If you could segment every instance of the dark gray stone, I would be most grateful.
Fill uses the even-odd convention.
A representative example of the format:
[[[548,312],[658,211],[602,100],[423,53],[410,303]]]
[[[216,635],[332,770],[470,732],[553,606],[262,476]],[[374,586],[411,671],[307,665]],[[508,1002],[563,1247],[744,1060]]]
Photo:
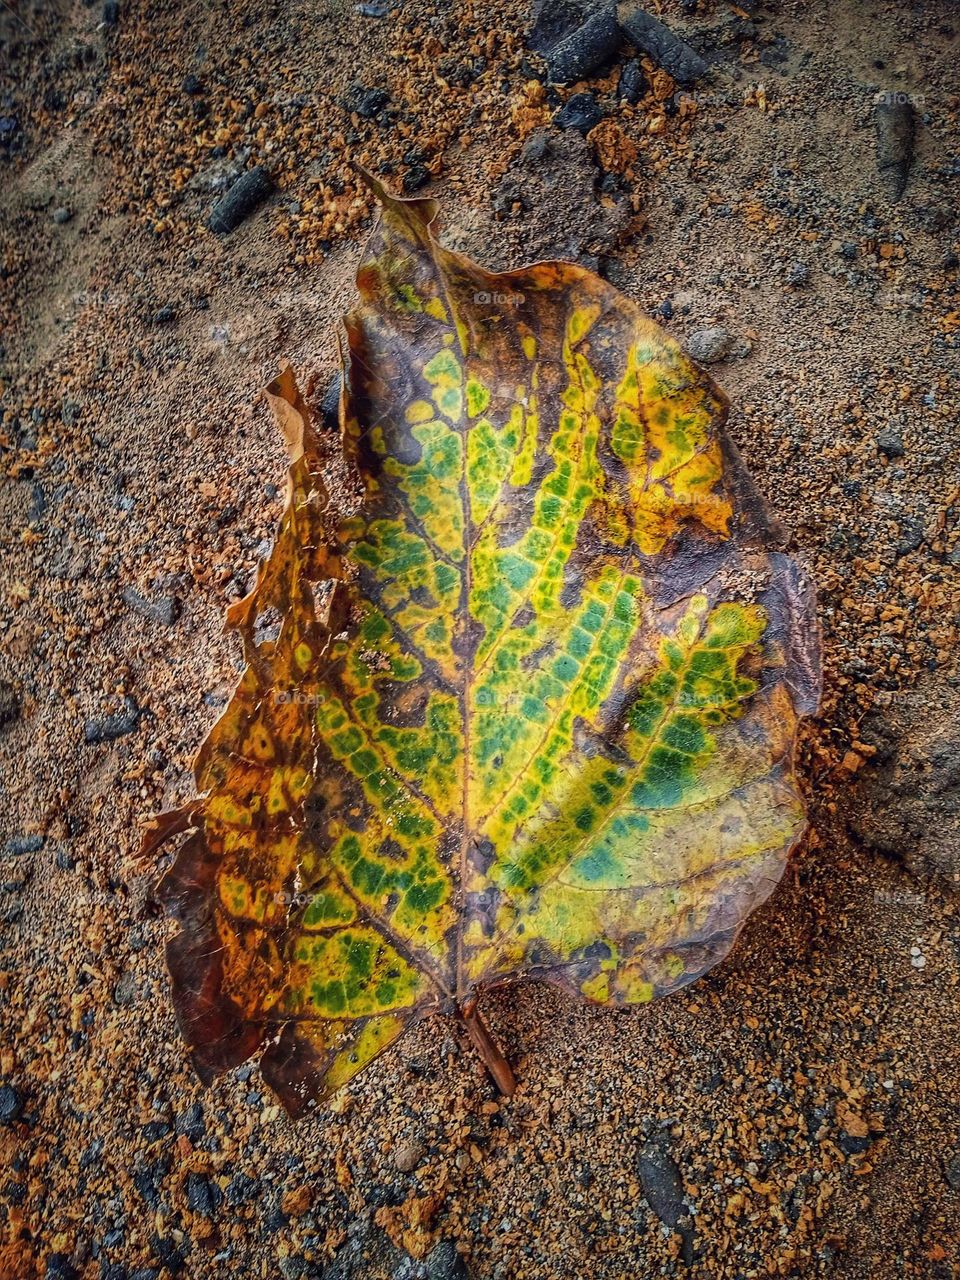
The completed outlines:
[[[21,856],[38,852],[43,848],[45,841],[45,836],[31,834],[12,837],[6,841],[3,851],[6,856]]]
[[[561,41],[565,39],[588,19],[591,7],[587,0],[534,0],[531,26],[527,36],[527,46],[544,57]]]
[[[223,1194],[217,1184],[204,1174],[192,1172],[187,1176],[186,1190],[187,1204],[191,1211],[201,1216],[212,1219],[223,1198]]]
[[[203,1107],[202,1103],[198,1101],[191,1104],[175,1121],[176,1132],[187,1137],[191,1143],[195,1145],[203,1139],[206,1129]]]
[[[658,1143],[649,1143],[639,1158],[639,1174],[645,1199],[661,1222],[673,1229],[687,1210],[684,1200],[683,1181],[680,1170],[665,1146]]]
[[[631,105],[636,105],[647,92],[647,83],[639,59],[631,59],[624,64],[619,79],[617,89],[617,96],[620,101],[625,101]]]
[[[648,1143],[640,1155],[638,1169],[644,1196],[650,1207],[662,1223],[679,1234],[682,1240],[681,1255],[687,1266],[693,1261],[694,1229],[688,1207],[684,1198],[683,1179],[680,1169],[667,1148],[666,1139],[658,1139]]]
[[[134,975],[129,972],[125,972],[115,985],[113,994],[114,1002],[122,1008],[133,1004],[136,994],[136,987]]]
[[[731,352],[734,341],[733,336],[726,328],[718,326],[694,331],[687,340],[686,348],[692,358],[702,364],[716,363],[722,360]]]
[[[342,374],[338,371],[333,374],[324,391],[321,401],[322,424],[324,428],[333,431],[339,430],[339,407],[342,383]]]
[[[67,1255],[60,1253],[53,1253],[48,1258],[45,1275],[45,1280],[79,1280],[79,1273]]]
[[[403,190],[409,194],[420,189],[431,181],[432,176],[427,168],[422,165],[413,165],[408,169],[403,178]]]
[[[809,282],[810,278],[810,271],[808,266],[804,262],[797,261],[790,264],[787,269],[786,278],[787,285],[798,288],[806,286]]]
[[[469,1274],[464,1262],[451,1241],[447,1240],[438,1243],[428,1255],[425,1261],[426,1280],[469,1280]]]

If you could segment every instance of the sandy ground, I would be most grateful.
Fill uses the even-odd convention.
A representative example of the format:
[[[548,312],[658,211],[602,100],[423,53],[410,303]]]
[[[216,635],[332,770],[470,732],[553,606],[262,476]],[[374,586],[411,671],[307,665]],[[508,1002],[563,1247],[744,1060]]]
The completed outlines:
[[[586,141],[549,123],[570,90],[544,93],[523,4],[408,0],[378,18],[345,4],[30,4],[0,9],[0,320],[3,324],[0,633],[2,1048],[0,1052],[0,1277],[457,1277],[503,1280],[645,1277],[960,1277],[960,976],[957,627],[960,575],[957,19],[950,4],[664,4],[663,12],[716,66],[686,99],[654,74],[638,106],[617,103],[618,66],[589,85],[616,128]],[[327,1112],[293,1124],[248,1065],[205,1091],[192,1075],[173,1023],[162,953],[169,926],[148,907],[155,871],[134,858],[143,818],[192,794],[188,762],[236,680],[241,655],[220,633],[223,608],[245,590],[281,510],[284,451],[257,390],[289,359],[320,414],[370,204],[356,189],[350,159],[441,197],[448,242],[495,268],[554,253],[598,268],[680,338],[723,325],[732,349],[713,370],[733,401],[732,434],[819,586],[825,647],[826,698],[800,750],[813,830],[788,877],[725,964],[690,990],[628,1015],[587,1009],[535,985],[489,999],[488,1016],[522,1083],[504,1103],[451,1025],[424,1023],[381,1059]],[[876,168],[873,99],[882,90],[911,95],[917,115],[916,158],[899,201]],[[272,168],[279,191],[228,238],[203,228],[222,184],[257,162]],[[328,427],[331,491],[347,494],[335,432]]]

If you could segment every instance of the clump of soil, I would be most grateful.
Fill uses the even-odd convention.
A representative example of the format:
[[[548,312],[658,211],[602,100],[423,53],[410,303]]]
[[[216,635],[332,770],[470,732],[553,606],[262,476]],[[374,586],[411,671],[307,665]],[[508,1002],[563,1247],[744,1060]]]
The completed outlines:
[[[941,876],[948,888],[960,889],[960,684],[926,676],[912,688],[887,695],[866,716],[860,730],[860,740],[868,759],[862,767],[856,750],[851,751],[847,763],[858,771],[858,785],[851,807],[851,823],[856,833],[872,848],[900,859],[916,877]]]

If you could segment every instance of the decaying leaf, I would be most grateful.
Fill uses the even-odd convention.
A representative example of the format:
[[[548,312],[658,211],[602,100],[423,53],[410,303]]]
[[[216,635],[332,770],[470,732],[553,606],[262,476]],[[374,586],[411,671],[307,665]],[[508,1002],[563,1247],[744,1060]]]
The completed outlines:
[[[262,1072],[293,1113],[342,1086],[425,1013],[457,1013],[503,1090],[513,1087],[510,1070],[477,1014],[477,996],[488,988],[533,976],[608,1005],[638,1004],[688,983],[725,956],[748,914],[771,894],[805,822],[791,766],[797,718],[818,704],[819,664],[811,591],[779,540],[724,431],[724,396],[634,304],[587,270],[554,262],[494,276],[436,243],[432,200],[397,201],[376,187],[383,211],[357,274],[361,304],[347,319],[341,416],[346,453],[364,481],[362,512],[336,526],[324,493],[315,435],[289,370],[268,391],[291,450],[290,499],[274,549],[253,592],[227,615],[243,637],[248,668],[195,763],[199,801],[159,824],[146,843],[190,832],[158,893],[182,925],[168,952],[179,1023],[204,1078],[263,1050]]]

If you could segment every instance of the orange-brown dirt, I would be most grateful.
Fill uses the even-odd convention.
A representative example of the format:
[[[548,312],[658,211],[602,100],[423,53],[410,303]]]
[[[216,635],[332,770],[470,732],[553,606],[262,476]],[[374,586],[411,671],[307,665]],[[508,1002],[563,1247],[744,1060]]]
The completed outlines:
[[[475,1277],[479,1280],[802,1277],[874,1280],[960,1277],[960,928],[956,837],[960,468],[957,17],[952,4],[663,2],[662,15],[715,63],[710,77],[683,94],[648,62],[646,93],[634,107],[617,100],[619,63],[587,84],[551,91],[525,39],[530,14],[519,2],[403,0],[395,5],[81,2],[13,0],[0,7],[0,320],[2,331],[0,756],[3,762],[0,897],[0,1278],[146,1280],[150,1277]],[[204,1090],[192,1075],[173,1021],[162,954],[168,927],[146,905],[156,871],[135,858],[141,821],[191,794],[190,759],[237,677],[241,655],[219,632],[224,608],[247,588],[282,506],[285,453],[257,389],[291,360],[319,417],[370,207],[350,164],[441,197],[447,241],[495,269],[554,254],[595,266],[685,342],[701,329],[726,328],[727,356],[711,369],[732,399],[731,433],[818,585],[827,670],[822,714],[805,729],[800,762],[813,827],[790,875],[719,970],[683,993],[629,1014],[587,1008],[535,984],[489,998],[485,1011],[521,1082],[514,1099],[503,1101],[453,1025],[422,1023],[321,1114],[292,1124],[247,1066]],[[875,96],[908,94],[916,112],[916,157],[899,201],[875,166]],[[278,191],[227,238],[203,226],[225,182],[258,162],[272,169]],[[565,99],[592,90],[607,118],[587,139],[551,122]],[[330,491],[345,502],[352,486],[327,425]]]

